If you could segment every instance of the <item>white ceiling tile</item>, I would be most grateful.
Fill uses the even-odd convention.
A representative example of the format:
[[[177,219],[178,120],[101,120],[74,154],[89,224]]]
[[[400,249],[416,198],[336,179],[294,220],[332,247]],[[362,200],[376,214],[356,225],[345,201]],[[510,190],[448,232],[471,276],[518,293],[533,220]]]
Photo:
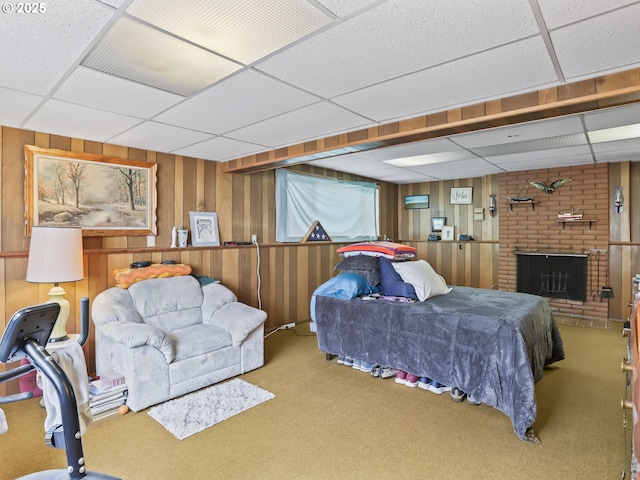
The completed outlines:
[[[613,9],[635,2],[637,0],[573,0],[569,1],[547,0],[537,0],[544,18],[547,28],[552,29],[593,16],[598,15]]]
[[[70,136],[69,132],[73,132],[73,137],[103,142],[120,132],[130,128],[141,121],[137,118],[72,104],[58,100],[50,99],[24,124],[24,128],[37,131],[65,136]]]
[[[55,93],[54,98],[127,115],[149,118],[155,114],[184,99],[184,97],[163,91],[83,67],[78,67],[66,80]]]
[[[618,150],[602,152],[596,153],[596,159],[598,163],[622,162],[631,161],[640,161],[640,149],[637,147],[626,150]]]
[[[319,0],[316,2],[322,5],[338,17],[344,17],[367,7],[377,2],[379,0]]]
[[[245,70],[172,108],[157,116],[154,120],[217,134],[222,134],[316,102],[318,98],[260,73],[250,70]]]
[[[543,150],[539,150],[524,152],[493,156],[488,156],[482,157],[487,161],[501,167],[508,169],[514,164],[534,161],[543,162],[554,161],[563,158],[581,156],[585,155],[589,156],[591,152],[588,145],[581,145],[563,148]]]
[[[494,173],[499,173],[501,170],[483,159],[475,158],[474,159],[470,159],[432,164],[428,164],[410,167],[409,169],[413,171],[435,176],[436,173],[457,169],[460,179],[466,177],[467,172],[480,169],[490,171]]]
[[[97,0],[106,5],[107,5],[111,6],[115,8],[119,8],[124,2],[126,0]]]
[[[399,173],[395,174],[387,174],[381,175],[375,178],[392,183],[403,184],[420,183],[425,182],[429,182],[437,180],[437,178],[431,176],[409,171],[398,169]]]
[[[274,147],[297,143],[316,138],[356,129],[368,124],[368,120],[327,102],[323,102],[302,108],[262,122],[235,131],[225,136],[243,141]]]
[[[620,68],[630,69],[639,66],[638,55],[638,40],[639,36],[638,23],[640,19],[640,2],[636,4],[604,15],[592,18],[561,28],[550,33],[556,54],[565,77],[568,81],[577,79],[587,75],[591,76]]]
[[[585,125],[589,131],[599,130],[622,126],[635,124],[640,122],[640,104],[631,104],[633,105],[622,106],[586,114],[584,116]]]
[[[210,135],[181,128],[162,124],[151,121],[147,121],[109,139],[110,143],[119,144],[144,149],[154,150],[162,152],[170,152],[207,139],[211,138]]]
[[[475,55],[450,63],[367,88],[333,99],[337,103],[343,105],[351,110],[380,122],[384,122],[400,118],[407,118],[464,104],[470,104],[511,94],[537,89],[557,81],[557,77],[542,40],[538,37],[534,37]]]
[[[498,165],[508,171],[534,170],[566,166],[592,164],[594,163],[594,159],[590,153],[586,154],[581,154],[570,156],[539,158],[508,163]]]
[[[359,173],[366,172],[367,176],[382,173],[398,173],[398,168],[376,160],[357,155],[342,155],[342,156],[310,162],[312,164],[319,167],[328,168],[351,173]]]
[[[41,14],[2,13],[2,28],[0,36],[0,50],[2,54],[0,65],[0,86],[8,87],[43,95],[48,93],[71,66],[80,59],[80,55],[92,42],[94,38],[107,23],[113,14],[108,8],[89,0],[68,0],[44,3],[46,11]],[[2,4],[17,8],[17,2],[6,2]]]
[[[539,32],[534,16],[526,0],[511,0],[508,8],[504,8],[504,0],[485,0],[481,2],[452,2],[448,0],[391,0],[331,28],[257,64],[257,68],[322,96],[331,97],[416,71],[535,34]],[[482,66],[484,70],[492,70],[498,64],[488,63]]]
[[[224,161],[237,158],[256,153],[266,150],[266,147],[243,142],[236,140],[223,137],[215,137],[190,146],[178,149],[172,152],[180,155],[217,161]]]
[[[362,154],[370,158],[383,161],[398,158],[406,158],[421,155],[462,150],[458,145],[445,138],[439,138],[422,141],[409,143],[393,146],[381,148],[369,151]]]
[[[15,127],[19,127],[37,105],[43,101],[44,97],[11,90],[0,87],[0,125]]]
[[[499,127],[475,132],[452,136],[451,140],[457,144],[467,148],[474,148],[513,143],[579,133],[583,132],[582,124],[578,116],[526,123],[513,126]]]

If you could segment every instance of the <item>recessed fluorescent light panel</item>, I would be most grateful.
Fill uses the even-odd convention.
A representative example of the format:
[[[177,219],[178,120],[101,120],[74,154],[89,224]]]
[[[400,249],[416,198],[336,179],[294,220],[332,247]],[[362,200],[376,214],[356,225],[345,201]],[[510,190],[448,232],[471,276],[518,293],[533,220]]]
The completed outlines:
[[[120,18],[109,30],[82,62],[83,66],[112,75],[183,96],[188,96],[225,77],[242,67],[241,66],[206,50],[127,18]]]
[[[592,131],[588,133],[591,143],[599,143],[637,138],[640,138],[640,124],[635,124]]]
[[[130,15],[219,54],[247,65],[286,46],[330,23],[333,19],[306,0],[221,0],[213,1],[191,0],[136,0],[125,10]]]
[[[400,167],[410,167],[422,165],[470,159],[477,158],[474,154],[465,150],[453,151],[436,153],[386,160],[384,160],[384,163]]]

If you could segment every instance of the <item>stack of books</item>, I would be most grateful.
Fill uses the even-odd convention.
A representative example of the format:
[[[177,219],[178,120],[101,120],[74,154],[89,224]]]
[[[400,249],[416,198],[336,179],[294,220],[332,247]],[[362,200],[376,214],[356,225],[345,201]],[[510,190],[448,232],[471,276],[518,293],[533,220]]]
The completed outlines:
[[[117,413],[120,406],[126,403],[127,395],[127,386],[123,383],[113,386],[111,382],[101,379],[89,382],[89,405],[94,420],[98,420]]]

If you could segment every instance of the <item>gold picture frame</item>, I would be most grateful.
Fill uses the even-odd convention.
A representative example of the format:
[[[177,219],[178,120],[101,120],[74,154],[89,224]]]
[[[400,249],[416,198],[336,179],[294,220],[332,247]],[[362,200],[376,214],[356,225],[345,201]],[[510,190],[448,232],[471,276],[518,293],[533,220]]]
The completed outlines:
[[[134,161],[88,153],[49,149],[25,145],[25,215],[26,235],[30,237],[32,226],[81,226],[84,236],[151,235],[157,235],[157,193],[156,189],[157,175],[157,163]]]

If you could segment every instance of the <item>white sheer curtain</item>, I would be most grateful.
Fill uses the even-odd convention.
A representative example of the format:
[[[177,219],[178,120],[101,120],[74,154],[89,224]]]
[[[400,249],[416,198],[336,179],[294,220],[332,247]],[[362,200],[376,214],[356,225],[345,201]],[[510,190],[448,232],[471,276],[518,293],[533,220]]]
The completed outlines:
[[[299,242],[317,219],[333,241],[350,241],[377,240],[379,233],[379,210],[378,187],[376,183],[347,181],[302,174],[281,168],[276,171],[276,242]]]

